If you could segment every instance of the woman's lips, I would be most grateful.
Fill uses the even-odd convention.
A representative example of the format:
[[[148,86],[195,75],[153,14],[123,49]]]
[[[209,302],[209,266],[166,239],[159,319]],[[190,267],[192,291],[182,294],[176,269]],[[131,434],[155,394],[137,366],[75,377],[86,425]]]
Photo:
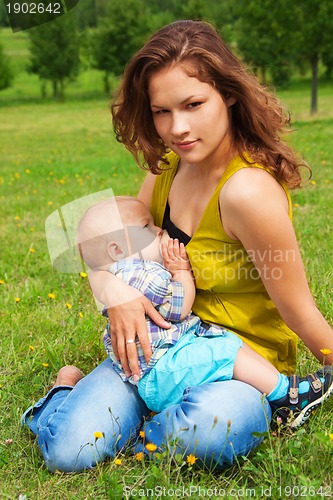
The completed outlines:
[[[174,144],[178,149],[183,150],[187,150],[192,149],[197,142],[197,140],[192,141],[176,142],[174,142]]]

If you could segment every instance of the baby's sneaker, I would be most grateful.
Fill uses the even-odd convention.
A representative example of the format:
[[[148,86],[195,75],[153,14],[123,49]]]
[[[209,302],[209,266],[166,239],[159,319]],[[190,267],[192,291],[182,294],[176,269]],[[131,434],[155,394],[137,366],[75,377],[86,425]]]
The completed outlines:
[[[291,420],[291,427],[295,428],[302,425],[310,416],[313,410],[323,403],[333,392],[333,372],[331,366],[325,366],[314,373],[301,378],[296,375],[289,376],[289,390],[286,396],[277,400],[270,402],[272,408],[276,417],[280,417],[285,422]]]

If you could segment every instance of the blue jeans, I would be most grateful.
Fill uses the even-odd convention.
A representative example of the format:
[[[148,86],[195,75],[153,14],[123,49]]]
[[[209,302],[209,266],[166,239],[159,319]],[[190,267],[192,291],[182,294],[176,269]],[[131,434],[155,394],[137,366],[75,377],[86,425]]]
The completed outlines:
[[[187,456],[192,453],[208,466],[224,467],[233,463],[235,457],[246,455],[260,443],[263,438],[251,433],[263,433],[268,430],[272,412],[267,402],[257,390],[250,386],[235,380],[216,382],[186,389],[181,403],[170,407],[159,414],[149,416],[150,412],[138,394],[137,388],[129,383],[123,382],[112,366],[111,361],[108,357],[95,369],[78,383],[74,388],[64,387],[53,388],[48,394],[32,407],[27,410],[22,418],[23,422],[37,435],[37,441],[49,470],[53,472],[57,470],[66,472],[79,471],[91,468],[108,457],[114,457],[116,453],[129,447],[134,452],[142,451],[148,453],[139,437],[139,430],[144,430],[146,443],[151,442],[163,449],[167,448]]]

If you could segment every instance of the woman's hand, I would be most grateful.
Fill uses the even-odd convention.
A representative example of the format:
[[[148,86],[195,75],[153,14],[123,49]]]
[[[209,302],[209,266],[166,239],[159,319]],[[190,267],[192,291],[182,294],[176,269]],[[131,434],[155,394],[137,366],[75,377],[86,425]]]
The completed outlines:
[[[128,285],[111,273],[104,270],[96,270],[89,273],[89,280],[92,291],[95,297],[100,302],[107,308],[110,322],[111,341],[114,352],[116,356],[120,361],[127,375],[140,375],[138,363],[138,358],[135,340],[138,339],[142,347],[146,361],[148,362],[152,354],[150,342],[148,335],[145,317],[146,314],[159,326],[166,329],[170,328],[170,324],[159,314],[148,299],[138,290]]]
[[[127,376],[132,375],[135,381],[139,380],[140,374],[138,363],[138,356],[136,346],[136,338],[140,342],[147,364],[151,356],[152,352],[147,330],[145,315],[147,315],[159,326],[166,329],[170,328],[170,324],[162,318],[162,317],[156,310],[148,299],[137,290],[129,286],[128,295],[132,295],[133,299],[125,303],[112,307],[108,308],[108,315],[110,322],[110,327],[111,339],[113,350],[116,356],[120,361]]]

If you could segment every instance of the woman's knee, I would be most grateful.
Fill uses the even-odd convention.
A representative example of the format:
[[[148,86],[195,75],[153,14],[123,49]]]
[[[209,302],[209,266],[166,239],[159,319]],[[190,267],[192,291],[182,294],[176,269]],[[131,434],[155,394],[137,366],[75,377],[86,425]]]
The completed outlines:
[[[268,403],[256,389],[240,382],[232,380],[203,385],[204,386],[190,388],[185,391],[182,403],[171,407],[155,417],[147,423],[146,434],[147,439],[162,447],[177,447],[179,451],[185,450],[186,454],[193,453],[208,465],[212,464],[222,466],[233,463],[236,456],[246,455],[262,441],[264,434],[269,427],[271,413]]]
[[[58,471],[65,472],[76,472],[93,468],[99,463],[109,456],[112,456],[116,452],[118,436],[114,434],[113,438],[106,440],[104,433],[99,431],[93,432],[78,425],[77,429],[69,428],[62,431],[59,429],[55,433],[52,425],[39,431],[37,437],[39,447],[43,455],[47,468],[52,472]]]

